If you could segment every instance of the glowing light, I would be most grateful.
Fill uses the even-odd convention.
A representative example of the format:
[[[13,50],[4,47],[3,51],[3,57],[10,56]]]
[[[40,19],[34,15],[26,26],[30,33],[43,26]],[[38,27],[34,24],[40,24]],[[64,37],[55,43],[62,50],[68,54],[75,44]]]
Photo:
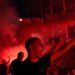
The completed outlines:
[[[21,46],[17,46],[12,48],[12,47],[8,49],[5,49],[2,54],[2,57],[1,58],[6,60],[7,62],[8,60],[8,55],[10,58],[10,62],[9,63],[11,63],[11,61],[17,58],[17,56],[18,52],[22,51],[24,53],[24,57],[23,60],[25,60],[26,59],[28,55],[26,50],[25,49],[23,45],[19,45]],[[13,50],[14,50],[14,51],[13,52]]]
[[[21,19],[20,17],[19,21],[23,21],[22,17]]]

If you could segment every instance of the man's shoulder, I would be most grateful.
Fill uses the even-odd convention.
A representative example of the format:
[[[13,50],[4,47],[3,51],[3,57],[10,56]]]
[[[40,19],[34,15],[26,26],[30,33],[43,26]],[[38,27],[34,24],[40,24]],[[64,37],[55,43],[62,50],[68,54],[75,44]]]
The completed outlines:
[[[49,65],[50,63],[50,54],[46,54],[48,55],[43,56],[40,60],[41,65]]]
[[[17,59],[13,59],[15,60],[12,60],[11,64],[13,64],[17,62]]]
[[[24,60],[23,63],[24,64],[29,63],[29,62],[28,58]]]
[[[46,61],[49,60],[50,60],[50,54],[48,54],[44,56],[40,59],[43,61],[45,61],[46,59]]]

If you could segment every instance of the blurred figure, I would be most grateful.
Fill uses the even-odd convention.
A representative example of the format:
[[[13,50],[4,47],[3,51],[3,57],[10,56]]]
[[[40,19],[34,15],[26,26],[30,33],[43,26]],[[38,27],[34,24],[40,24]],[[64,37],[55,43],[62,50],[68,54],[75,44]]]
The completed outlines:
[[[13,60],[10,65],[9,69],[9,73],[12,75],[23,75],[22,72],[22,60],[24,56],[24,53],[23,52],[19,52],[17,56],[17,59]]]
[[[74,75],[72,71],[73,70],[69,68],[68,63],[67,61],[66,63],[66,60],[64,58],[60,60],[58,64],[58,75],[69,75],[67,74],[72,75]]]
[[[0,64],[0,75],[7,75],[8,73],[8,64],[10,61],[10,57],[8,61],[7,61],[4,59],[2,59],[2,64]]]
[[[28,52],[28,58],[23,62],[24,68],[23,74],[26,75],[31,75],[29,74],[34,75],[47,75],[47,69],[50,65],[50,50],[44,50],[44,46],[40,39],[36,37],[31,37],[33,38],[28,38],[30,39],[26,40],[25,47]]]

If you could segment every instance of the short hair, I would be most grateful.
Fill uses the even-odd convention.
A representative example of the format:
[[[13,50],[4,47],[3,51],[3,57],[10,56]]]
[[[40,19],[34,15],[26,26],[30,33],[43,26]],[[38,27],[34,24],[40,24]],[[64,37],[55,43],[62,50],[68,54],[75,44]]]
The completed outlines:
[[[33,43],[37,40],[41,40],[37,37],[32,37],[28,39],[27,39],[25,43],[25,47],[29,54],[29,46],[35,44]]]
[[[23,52],[19,52],[18,55],[19,58],[21,55],[21,54],[25,54]]]

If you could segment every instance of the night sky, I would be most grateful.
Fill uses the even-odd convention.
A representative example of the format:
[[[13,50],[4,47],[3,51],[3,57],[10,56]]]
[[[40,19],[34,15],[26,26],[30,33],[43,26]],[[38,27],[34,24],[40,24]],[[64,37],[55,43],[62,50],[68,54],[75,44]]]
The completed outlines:
[[[15,6],[19,16],[22,17],[42,17],[46,15],[44,14],[48,14],[49,16],[50,12],[51,9],[50,6],[52,4],[52,8],[54,14],[61,14],[63,10],[63,3],[62,2],[63,0],[52,0],[52,1],[52,3],[50,3],[51,1],[49,0],[12,0],[14,6]],[[64,0],[65,2],[66,6],[65,4],[66,8],[66,12],[73,12],[75,9],[75,1],[73,0]]]

